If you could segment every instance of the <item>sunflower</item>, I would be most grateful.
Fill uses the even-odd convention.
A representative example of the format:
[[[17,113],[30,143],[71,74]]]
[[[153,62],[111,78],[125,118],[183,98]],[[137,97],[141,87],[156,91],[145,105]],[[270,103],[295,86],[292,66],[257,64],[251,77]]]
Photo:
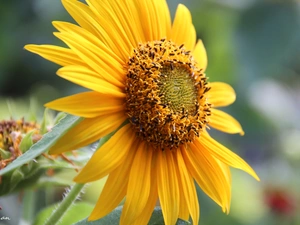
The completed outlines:
[[[207,65],[206,51],[201,40],[196,41],[196,33],[189,10],[183,5],[179,4],[172,24],[168,6],[165,0],[86,0],[86,4],[76,0],[62,0],[64,7],[79,25],[63,22],[53,22],[54,27],[59,31],[53,34],[65,43],[67,47],[48,45],[26,45],[26,49],[62,66],[57,72],[60,77],[91,90],[46,103],[46,107],[85,118],[73,128],[49,151],[53,154],[57,154],[87,145],[113,132],[113,136],[97,150],[86,165],[74,179],[78,183],[92,182],[108,175],[104,188],[89,219],[94,220],[101,218],[110,212],[125,198],[120,224],[147,224],[158,199],[162,209],[165,224],[173,225],[179,217],[187,221],[190,216],[194,224],[199,224],[199,205],[194,181],[198,184],[204,192],[220,206],[224,212],[229,212],[231,193],[231,179],[229,167],[240,168],[258,180],[258,176],[245,161],[212,138],[208,132],[210,127],[229,133],[243,133],[241,126],[233,117],[217,108],[229,105],[235,101],[235,93],[230,85],[220,82],[208,82],[205,72]]]

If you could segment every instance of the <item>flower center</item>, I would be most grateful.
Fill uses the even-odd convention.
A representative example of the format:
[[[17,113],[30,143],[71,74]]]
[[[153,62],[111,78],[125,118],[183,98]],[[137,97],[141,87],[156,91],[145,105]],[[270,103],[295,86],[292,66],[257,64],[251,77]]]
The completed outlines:
[[[141,45],[134,49],[133,54],[126,65],[127,75],[125,86],[126,96],[126,112],[132,125],[135,129],[137,135],[148,142],[153,144],[154,147],[162,149],[169,148],[176,148],[181,145],[194,140],[206,126],[210,112],[210,105],[207,101],[205,96],[209,88],[207,85],[205,74],[197,66],[197,64],[189,51],[185,50],[183,45],[179,46],[170,41],[163,40],[150,42]]]
[[[158,83],[159,93],[161,93],[161,100],[164,105],[166,105],[174,112],[180,113],[183,108],[193,114],[196,110],[196,106],[195,104],[197,97],[197,90],[194,84],[194,80],[191,77],[188,69],[183,66],[179,64],[171,64],[161,68],[160,82]]]
[[[38,131],[39,126],[36,123],[26,122],[23,119],[19,120],[6,120],[0,121],[0,150],[1,148],[0,157],[0,169],[6,167],[9,163],[13,161],[21,155],[22,155],[22,150],[21,152],[20,144],[24,136],[29,132],[33,130],[36,130],[33,135],[39,135],[39,129]],[[1,175],[0,177],[0,184],[1,182]]]
[[[13,147],[15,142],[18,140],[16,139],[22,139],[22,135],[23,135],[34,129],[38,129],[38,125],[34,123],[26,122],[22,119],[20,120],[6,120],[0,121],[0,148],[4,150],[8,151],[10,147]]]

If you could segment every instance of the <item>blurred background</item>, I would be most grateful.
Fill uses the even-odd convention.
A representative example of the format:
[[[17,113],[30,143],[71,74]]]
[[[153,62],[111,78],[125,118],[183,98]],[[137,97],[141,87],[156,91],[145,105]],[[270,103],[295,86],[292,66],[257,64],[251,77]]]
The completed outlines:
[[[227,135],[212,130],[212,136],[241,156],[254,167],[262,181],[257,182],[245,173],[232,169],[233,194],[230,215],[223,214],[220,208],[198,190],[201,207],[201,225],[229,224],[234,225],[300,225],[300,219],[300,140],[300,1],[293,0],[168,0],[172,17],[179,3],[185,4],[191,11],[198,38],[202,39],[207,49],[209,64],[207,72],[210,81],[222,81],[231,84],[237,92],[237,101],[225,110],[240,121],[245,131],[245,136]],[[0,2],[0,120],[7,119],[12,114],[17,118],[24,116],[32,99],[36,102],[37,112],[42,115],[44,103],[57,98],[82,91],[79,87],[56,76],[58,66],[24,50],[23,46],[30,43],[39,44],[63,44],[52,35],[55,30],[51,24],[53,20],[73,21],[64,9],[59,0],[12,0]],[[0,221],[5,224],[18,224],[20,202],[16,196],[0,197],[0,205],[6,202],[7,208],[15,207],[16,212],[0,210],[0,216],[9,215],[13,221]],[[93,202],[101,184],[87,192],[87,200]],[[11,105],[7,101],[16,103]]]

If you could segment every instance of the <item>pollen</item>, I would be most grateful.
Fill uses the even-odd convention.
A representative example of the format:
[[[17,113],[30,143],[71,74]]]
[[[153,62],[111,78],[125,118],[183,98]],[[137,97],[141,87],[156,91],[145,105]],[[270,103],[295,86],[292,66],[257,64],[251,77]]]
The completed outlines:
[[[207,100],[206,94],[209,90],[207,79],[202,70],[197,67],[197,63],[190,52],[185,49],[184,45],[177,45],[171,41],[163,40],[150,42],[145,44],[141,44],[133,50],[133,53],[125,67],[127,72],[125,84],[126,100],[126,112],[130,122],[136,131],[137,136],[152,144],[156,148],[163,150],[176,148],[183,144],[194,141],[207,126],[208,121],[211,114],[210,110],[211,106]]]

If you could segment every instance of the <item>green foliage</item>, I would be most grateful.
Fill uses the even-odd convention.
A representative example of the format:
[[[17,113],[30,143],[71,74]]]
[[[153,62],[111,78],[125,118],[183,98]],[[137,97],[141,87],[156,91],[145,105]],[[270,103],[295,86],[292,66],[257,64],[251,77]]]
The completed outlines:
[[[5,174],[29,162],[48,150],[52,146],[70,129],[75,125],[81,120],[81,118],[69,115],[68,115],[62,119],[57,125],[58,126],[53,127],[51,131],[44,135],[42,139],[32,146],[26,153],[19,157],[11,163],[5,168],[1,170],[0,171],[0,176]]]
[[[237,27],[236,37],[239,60],[245,81],[250,78],[256,78],[258,79],[265,76],[280,75],[289,61],[292,61],[296,54],[299,54],[300,36],[300,23],[299,4],[295,2],[282,1],[275,4],[271,1],[263,2],[253,5],[242,14]]]
[[[31,149],[30,148],[33,144],[32,136],[36,130],[33,130],[29,132],[23,137],[21,142],[19,146],[20,149],[24,154],[27,150]]]
[[[56,116],[54,120],[54,124],[55,126],[58,122],[59,123],[60,120],[63,119],[66,115],[67,114],[63,112],[59,112]]]
[[[119,206],[109,214],[106,216],[98,220],[94,221],[88,221],[88,219],[85,219],[77,223],[73,224],[74,225],[118,225],[122,211],[123,206]],[[164,225],[164,222],[161,208],[159,207],[155,207],[149,222],[148,225]],[[179,218],[176,224],[177,225],[190,225],[191,223],[187,221],[184,221],[180,219]]]
[[[7,159],[11,157],[11,153],[5,150],[0,148],[0,158],[3,159]]]
[[[47,126],[49,123],[49,118],[50,120],[49,115],[49,110],[47,107],[44,111],[43,119],[41,123],[40,130],[42,134],[44,134],[48,132],[47,127]]]
[[[59,224],[64,225],[68,224],[72,224],[86,217],[91,213],[93,209],[93,205],[87,203],[81,202],[73,205],[73,206],[68,209],[68,213],[63,217]],[[44,209],[39,213],[34,222],[33,225],[44,225],[47,220],[57,206],[56,204],[48,207]]]
[[[300,224],[299,214],[294,222],[290,222],[294,215],[286,216],[270,210],[262,197],[265,192],[265,184],[272,186],[277,185],[290,193],[290,188],[295,190],[294,198],[299,200],[299,157],[292,156],[294,164],[283,157],[285,151],[299,154],[299,146],[297,141],[298,133],[290,133],[299,130],[299,122],[294,119],[289,127],[280,120],[275,122],[281,125],[283,129],[277,129],[271,126],[266,117],[271,120],[272,115],[265,115],[255,109],[249,101],[249,87],[271,76],[291,93],[289,100],[294,100],[295,108],[298,109],[299,92],[300,20],[299,2],[292,0],[277,1],[273,0],[250,1],[196,0],[180,1],[186,5],[191,11],[198,38],[203,39],[208,55],[208,66],[207,75],[210,81],[222,81],[230,83],[237,92],[237,102],[228,109],[233,111],[247,133],[244,137],[224,135],[224,143],[235,146],[234,151],[245,157],[254,168],[258,164],[264,181],[256,186],[261,194],[259,198],[249,190],[239,188],[233,191],[232,211],[229,215],[223,214],[219,208],[200,191],[201,213],[201,225],[215,225],[292,224]],[[2,30],[0,37],[0,119],[12,117],[18,119],[22,117],[28,113],[28,102],[23,99],[24,94],[31,93],[43,104],[53,99],[82,91],[78,87],[62,79],[58,79],[54,74],[58,66],[23,50],[24,43],[49,43],[61,45],[62,44],[48,33],[53,30],[51,20],[55,19],[63,21],[72,19],[65,11],[59,1],[32,1],[28,4],[22,1],[3,1],[0,8],[1,17],[0,26]],[[70,184],[70,180],[57,176],[44,176],[47,169],[52,168],[59,170],[65,168],[73,168],[69,163],[56,161],[52,162],[44,158],[34,161],[40,154],[47,151],[63,134],[65,129],[69,129],[77,122],[69,116],[61,121],[64,127],[58,129],[58,133],[46,134],[43,139],[17,160],[0,171],[2,175],[2,182],[0,186],[0,196],[5,195],[27,187],[53,187]],[[2,215],[6,216],[11,211],[19,205],[19,201],[15,201],[16,205],[5,212],[6,206],[13,202],[9,199],[1,198]],[[92,151],[81,151],[78,156],[70,159],[77,164],[89,158]],[[22,223],[24,219],[14,214],[11,221],[1,220],[0,224],[11,225]],[[163,224],[163,219],[160,210],[153,212],[158,216],[152,216],[150,224]],[[262,211],[260,217],[250,206],[249,199],[255,199],[262,204],[256,206],[256,210]],[[248,221],[242,213],[234,208],[237,204],[234,199],[239,202],[248,214]],[[22,96],[22,99],[14,99],[15,104],[6,104],[7,99],[1,95],[15,97]],[[179,0],[167,0],[174,14]],[[271,95],[278,104],[283,104],[275,93],[264,92],[267,95]],[[2,159],[10,158],[11,153],[0,149]],[[77,225],[94,224],[105,224],[105,222],[87,222],[83,220]],[[233,182],[245,183],[244,181],[233,174]],[[81,214],[81,210],[74,212],[70,209],[68,216],[72,217],[76,214]],[[43,134],[47,132],[46,120],[41,125]],[[283,117],[289,117],[289,108],[285,106]],[[53,125],[66,115],[59,113]],[[292,144],[295,148],[284,146],[285,142]],[[38,120],[39,117],[33,114],[30,118]],[[287,176],[278,176],[283,170]],[[68,225],[74,222],[68,221],[62,224]],[[30,146],[30,141],[28,137],[29,144],[24,142],[24,146]],[[100,140],[104,143],[109,136]],[[71,179],[74,175],[65,175]],[[39,202],[44,202],[38,195]],[[89,215],[85,215],[78,220],[85,218]],[[293,140],[290,136],[297,136]],[[262,102],[262,98],[256,100]],[[44,218],[51,214],[47,213]]]
[[[208,57],[208,65],[206,73],[209,78],[209,82],[216,81],[220,81],[232,83],[235,79],[234,75],[235,71],[235,64],[234,49],[232,45],[232,39],[234,34],[234,30],[237,22],[238,17],[238,13],[225,9],[216,5],[210,1],[203,1],[203,4],[199,7],[191,8],[193,15],[193,22],[197,30],[198,38],[203,40],[204,45],[205,45]]]
[[[47,170],[52,169],[56,171],[63,169],[73,169],[74,171],[74,166],[67,162],[63,161],[54,160],[50,160],[45,158],[42,158],[38,160],[33,160],[18,168],[9,172],[2,176],[2,182],[0,186],[0,196],[6,195],[6,194],[26,189],[32,187],[39,188],[37,187],[51,186],[55,185],[58,186],[69,185],[71,181],[69,180],[63,179],[56,176],[52,177],[46,176],[45,174]],[[41,176],[44,178],[40,180]]]

